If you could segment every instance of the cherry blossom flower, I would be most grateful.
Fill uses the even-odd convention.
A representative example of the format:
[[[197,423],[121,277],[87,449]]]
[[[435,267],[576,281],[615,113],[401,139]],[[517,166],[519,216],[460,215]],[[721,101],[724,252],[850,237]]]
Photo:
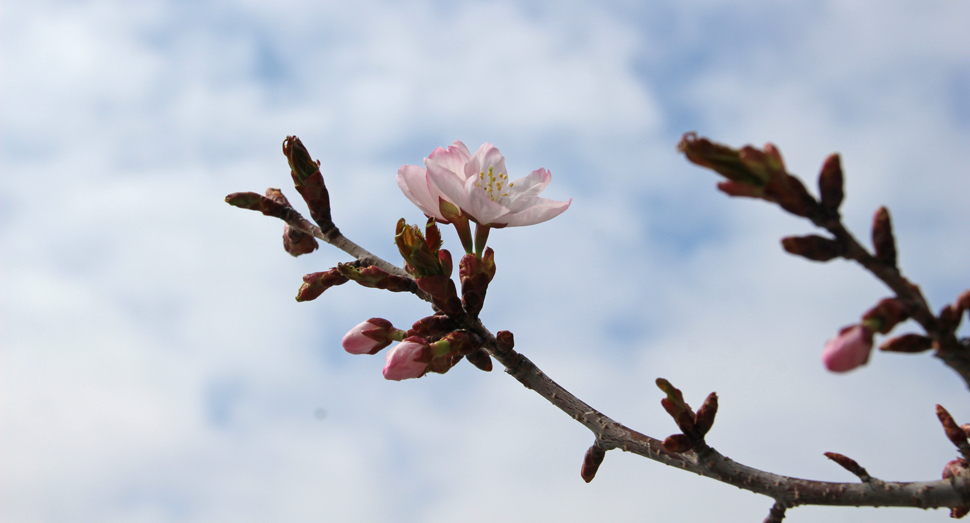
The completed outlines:
[[[413,336],[406,339],[387,352],[386,363],[383,369],[383,375],[385,379],[398,381],[406,379],[417,378],[424,375],[432,358],[431,348],[425,340],[419,337]]]
[[[525,226],[546,221],[560,214],[568,208],[572,200],[561,202],[538,197],[551,180],[551,173],[543,168],[533,171],[526,177],[510,181],[503,156],[495,146],[487,142],[472,155],[462,142],[456,140],[449,148],[436,148],[425,161],[426,168],[406,164],[398,170],[397,182],[404,194],[427,215],[446,224],[464,218],[486,227]]]
[[[846,372],[867,363],[873,344],[873,330],[863,324],[858,324],[843,328],[837,336],[827,342],[823,351],[822,360],[827,369],[834,372]]]

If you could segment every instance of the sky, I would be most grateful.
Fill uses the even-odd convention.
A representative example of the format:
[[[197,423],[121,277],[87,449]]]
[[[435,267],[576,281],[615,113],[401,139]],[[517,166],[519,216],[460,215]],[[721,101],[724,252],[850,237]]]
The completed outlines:
[[[901,266],[937,311],[970,285],[967,151],[970,144],[970,4],[944,1],[535,1],[88,1],[6,0],[0,16],[0,520],[14,522],[224,522],[762,521],[773,501],[618,451],[609,453],[592,484],[578,475],[591,434],[499,369],[487,374],[463,363],[446,374],[393,383],[382,379],[383,356],[350,356],[339,347],[342,335],[368,317],[383,317],[404,328],[431,311],[417,298],[344,284],[305,304],[293,301],[302,276],[349,260],[329,245],[297,259],[281,249],[281,222],[225,205],[225,194],[279,187],[296,203],[280,143],[297,134],[322,165],[337,225],[348,237],[393,263],[401,263],[391,238],[397,220],[424,221],[393,181],[401,164],[419,165],[433,149],[461,139],[473,150],[486,141],[498,145],[514,179],[542,166],[553,172],[546,197],[573,202],[565,214],[541,225],[492,231],[497,268],[481,318],[490,329],[514,331],[518,349],[561,385],[616,420],[659,439],[678,431],[661,407],[656,377],[668,378],[695,405],[717,390],[721,408],[707,442],[733,460],[774,473],[827,481],[856,481],[822,454],[828,450],[851,456],[881,480],[934,480],[955,453],[935,418],[934,404],[943,404],[961,423],[970,419],[965,383],[931,355],[874,354],[867,367],[832,375],[819,362],[824,342],[889,293],[876,279],[848,262],[813,263],[784,253],[779,238],[814,232],[812,226],[763,202],[729,198],[715,190],[716,176],[687,163],[674,147],[691,130],[732,146],[773,142],[811,191],[825,156],[839,151],[846,174],[845,222],[865,244],[873,211],[885,204],[893,217]],[[786,522],[941,521],[947,511],[807,507],[790,510]],[[456,234],[445,229],[445,248],[461,251]],[[916,332],[910,321],[894,333]]]

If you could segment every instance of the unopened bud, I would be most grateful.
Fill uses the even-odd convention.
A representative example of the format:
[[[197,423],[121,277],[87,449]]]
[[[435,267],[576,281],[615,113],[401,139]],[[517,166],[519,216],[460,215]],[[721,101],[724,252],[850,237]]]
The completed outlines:
[[[295,299],[300,302],[313,300],[320,296],[326,290],[333,286],[341,285],[349,280],[339,272],[336,267],[327,271],[308,274],[303,277],[304,282],[301,286]]]
[[[286,156],[291,169],[291,174],[296,188],[308,206],[311,216],[325,234],[336,229],[332,221],[329,194],[319,167],[321,162],[312,160],[311,156],[300,140],[294,136],[288,136],[283,143],[283,151]]]
[[[314,237],[297,229],[292,228],[288,225],[284,225],[283,239],[284,249],[291,255],[295,257],[315,251],[319,246]]]
[[[586,483],[591,482],[594,478],[598,469],[605,457],[605,452],[602,448],[595,444],[586,451],[581,471],[581,476]]]
[[[238,192],[226,196],[225,201],[230,205],[245,209],[260,211],[263,215],[284,219],[288,205],[284,205],[272,199],[254,192]]]
[[[925,336],[913,333],[891,338],[879,346],[880,350],[888,352],[911,353],[917,353],[926,351],[932,349],[932,340]]]
[[[701,407],[697,411],[695,417],[695,429],[698,436],[703,438],[708,433],[712,426],[718,409],[718,399],[716,393],[712,392],[705,400]]]
[[[492,370],[493,366],[491,359],[487,352],[484,349],[480,348],[466,355],[467,360],[482,371],[489,372]]]
[[[936,413],[945,431],[947,438],[962,451],[970,448],[970,444],[967,433],[957,424],[947,410],[940,405],[936,405]]]
[[[876,212],[873,219],[872,232],[872,240],[875,251],[875,258],[886,265],[895,268],[897,264],[897,254],[890,216],[886,207],[880,207]]]
[[[837,212],[844,198],[843,185],[843,175],[839,154],[832,154],[825,161],[820,172],[818,184],[819,185],[821,205],[825,210],[831,213]]]
[[[674,453],[683,453],[688,451],[695,445],[691,438],[683,434],[675,434],[665,438],[662,444],[665,450]]]
[[[371,318],[350,330],[342,339],[342,347],[351,354],[375,354],[395,341],[401,341],[404,337],[404,331],[395,329],[389,321],[381,318]]]
[[[668,395],[660,401],[662,405],[684,434],[691,435],[696,434],[695,423],[695,414],[688,404],[684,403],[682,392],[665,379],[659,377],[656,381],[657,386]]]
[[[841,454],[832,452],[825,452],[824,455],[864,481],[866,482],[870,481],[871,477],[866,470],[862,467],[854,460]]]
[[[412,291],[413,280],[404,276],[392,275],[381,269],[373,265],[362,268],[358,268],[352,263],[338,263],[336,270],[341,274],[350,280],[352,280],[365,287],[382,289],[394,292],[408,292]]]
[[[754,173],[741,159],[740,151],[731,148],[724,145],[712,142],[705,138],[699,138],[695,132],[684,134],[677,147],[679,151],[684,153],[688,160],[696,164],[716,171],[727,179],[760,187],[768,181],[763,173]]]
[[[432,358],[430,346],[423,338],[413,336],[405,339],[400,343],[394,346],[386,355],[386,362],[383,372],[385,379],[397,381],[421,377],[427,372],[429,364]]]
[[[454,317],[459,316],[462,312],[461,300],[458,298],[457,289],[454,282],[450,277],[442,275],[420,277],[415,280],[418,288],[431,296],[433,305],[446,314]]]
[[[862,318],[867,324],[877,326],[873,330],[882,334],[886,334],[901,322],[910,318],[914,308],[910,302],[894,298],[884,298],[877,305],[865,313]]]
[[[297,185],[301,185],[305,180],[315,173],[319,171],[320,161],[314,161],[306,148],[298,137],[294,136],[287,136],[283,143],[283,151],[289,164],[293,178]]]
[[[496,349],[501,353],[506,353],[510,351],[514,348],[514,337],[512,332],[505,330],[496,332]]]
[[[437,337],[442,336],[458,328],[458,324],[452,319],[445,315],[438,314],[420,319],[413,324],[411,331],[409,331],[409,335],[415,335],[429,337]]]
[[[810,260],[824,262],[840,256],[845,252],[844,245],[839,241],[815,235],[808,235],[799,237],[795,236],[783,238],[782,243],[784,249],[791,254],[802,256]]]

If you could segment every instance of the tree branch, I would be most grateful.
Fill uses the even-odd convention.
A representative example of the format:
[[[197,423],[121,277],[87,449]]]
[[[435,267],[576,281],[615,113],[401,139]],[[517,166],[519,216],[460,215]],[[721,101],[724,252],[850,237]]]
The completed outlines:
[[[484,340],[483,349],[506,368],[506,372],[592,432],[596,440],[584,461],[583,480],[591,481],[606,451],[618,449],[772,498],[775,502],[764,522],[781,523],[788,508],[802,505],[915,507],[919,508],[964,507],[970,505],[970,476],[952,476],[946,480],[921,482],[887,482],[873,478],[853,460],[834,453],[826,454],[863,481],[852,483],[822,482],[789,477],[755,469],[733,461],[709,446],[703,439],[704,431],[697,432],[678,421],[687,432],[678,436],[689,439],[689,450],[675,452],[664,447],[664,442],[638,432],[615,421],[587,404],[555,382],[522,354],[514,350],[513,335],[506,330],[493,335],[474,313],[461,312],[450,317],[458,326]],[[895,251],[887,221],[882,248],[877,244],[876,256],[871,255],[848,231],[841,222],[837,210],[841,197],[841,175],[836,160],[828,169],[821,207],[797,181],[779,178],[784,183],[767,186],[767,195],[788,211],[807,217],[833,234],[841,246],[841,252],[827,257],[839,255],[856,261],[890,287],[899,298],[915,304],[913,316],[932,338],[939,357],[958,372],[970,387],[970,350],[954,336],[955,327],[934,316],[920,290],[905,279],[895,265]],[[270,201],[254,193],[237,193],[226,198],[229,203],[282,219],[292,228],[335,246],[356,259],[361,266],[372,265],[390,274],[414,280],[406,271],[378,257],[345,237],[329,218],[329,202],[323,198],[313,200],[327,231],[307,221],[289,205]],[[734,180],[721,189],[733,195],[756,196],[739,180]],[[739,167],[731,162],[720,166],[722,174],[738,177]],[[780,166],[780,156],[773,147],[762,158],[770,168],[775,154]],[[414,284],[411,292],[430,303],[431,297]],[[290,162],[308,173],[320,165],[295,162]],[[712,393],[714,407],[705,420],[710,424],[716,411],[716,397]],[[831,250],[829,245],[816,239],[811,242]],[[690,418],[693,423],[695,414],[687,408]]]

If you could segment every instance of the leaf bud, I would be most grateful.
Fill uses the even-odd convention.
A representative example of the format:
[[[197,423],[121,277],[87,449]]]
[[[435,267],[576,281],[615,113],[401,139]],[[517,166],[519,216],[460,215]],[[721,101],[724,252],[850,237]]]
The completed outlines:
[[[896,298],[886,298],[881,300],[878,304],[863,315],[862,320],[875,331],[885,335],[901,322],[910,318],[914,309],[913,305],[909,302]]]
[[[798,255],[814,261],[825,262],[840,256],[845,252],[844,245],[839,241],[816,235],[786,237],[781,240],[784,249],[791,254]]]
[[[493,366],[491,359],[487,352],[483,348],[479,348],[465,355],[467,360],[482,371],[489,372],[492,370]]]
[[[840,157],[838,154],[831,154],[824,162],[819,176],[818,185],[819,185],[821,205],[823,209],[833,214],[837,212],[844,198],[843,181],[843,174],[841,166]]]
[[[598,469],[605,457],[605,450],[596,444],[594,444],[589,448],[585,454],[581,471],[581,476],[586,483],[591,482],[594,478]]]
[[[890,216],[886,207],[880,207],[874,215],[872,229],[872,240],[875,251],[875,258],[886,265],[895,268],[897,264],[897,254]]]
[[[665,450],[674,453],[678,453],[678,454],[686,452],[692,449],[694,445],[694,441],[689,437],[683,434],[676,434],[666,437],[662,444]]]
[[[327,271],[308,274],[303,277],[303,283],[298,291],[296,298],[298,302],[310,301],[317,298],[326,290],[333,286],[341,285],[349,280],[339,272],[337,268],[333,268]]]
[[[695,417],[695,429],[698,436],[702,438],[708,433],[712,426],[718,409],[718,399],[716,393],[712,392],[708,396],[702,405],[697,411]]]
[[[911,333],[891,338],[879,346],[880,350],[888,352],[909,353],[917,353],[926,351],[933,348],[931,339],[922,335]]]

